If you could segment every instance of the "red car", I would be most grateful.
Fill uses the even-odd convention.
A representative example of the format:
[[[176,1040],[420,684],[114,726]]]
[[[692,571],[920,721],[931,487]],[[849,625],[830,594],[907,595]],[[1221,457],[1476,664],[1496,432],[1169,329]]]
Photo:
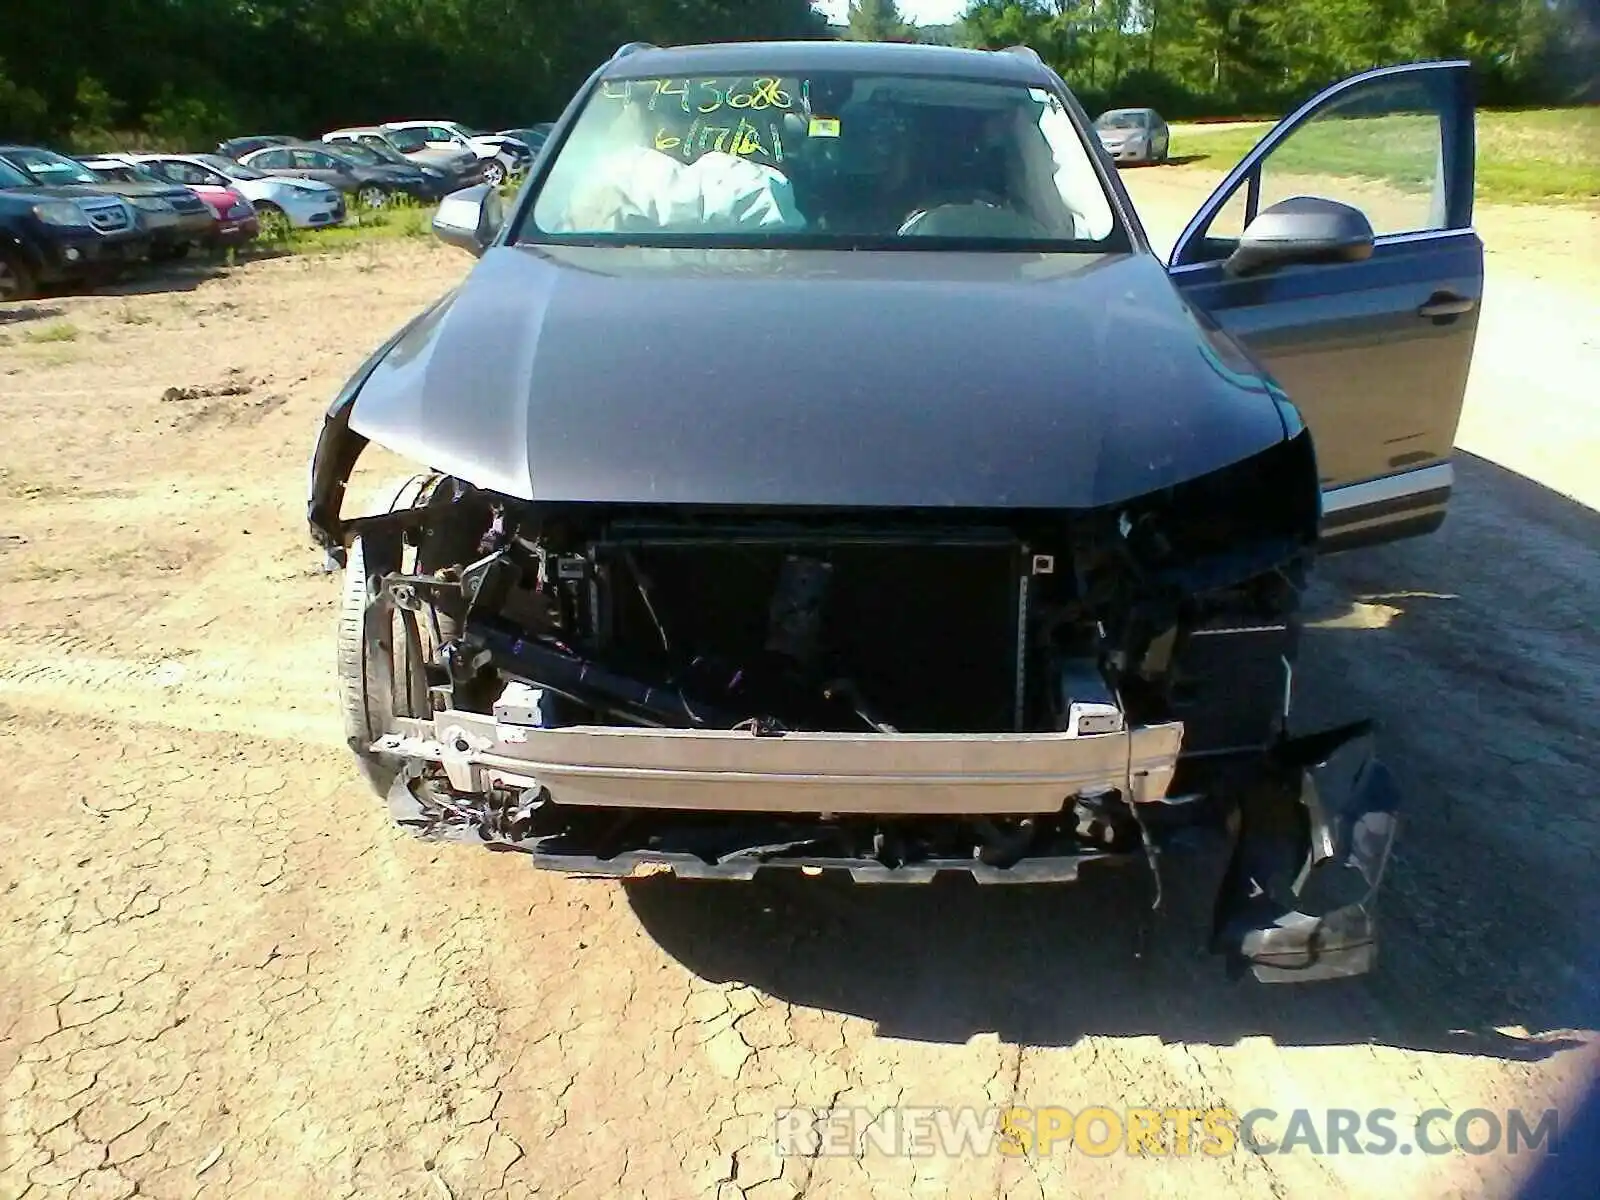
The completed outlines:
[[[89,169],[102,178],[135,181],[181,182],[183,186],[197,194],[210,210],[214,219],[210,232],[201,243],[207,252],[240,245],[256,238],[259,233],[259,221],[254,207],[244,195],[233,187],[208,182],[172,181],[157,173],[153,167],[138,161],[135,155],[107,154],[81,160]]]

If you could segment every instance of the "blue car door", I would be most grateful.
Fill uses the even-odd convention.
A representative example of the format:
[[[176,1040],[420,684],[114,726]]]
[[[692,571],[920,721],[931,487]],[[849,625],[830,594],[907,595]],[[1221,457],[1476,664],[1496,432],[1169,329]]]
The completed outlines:
[[[1231,172],[1177,240],[1168,266],[1175,285],[1250,351],[1288,393],[1312,430],[1323,490],[1323,541],[1330,550],[1429,532],[1443,521],[1451,490],[1453,445],[1463,405],[1483,286],[1483,246],[1472,225],[1474,174],[1474,113],[1467,62],[1433,62],[1378,69],[1344,80],[1313,98],[1272,130]],[[1275,203],[1313,195],[1359,208],[1372,227],[1371,256],[1354,260],[1305,262],[1237,275],[1226,265],[1247,226]]]

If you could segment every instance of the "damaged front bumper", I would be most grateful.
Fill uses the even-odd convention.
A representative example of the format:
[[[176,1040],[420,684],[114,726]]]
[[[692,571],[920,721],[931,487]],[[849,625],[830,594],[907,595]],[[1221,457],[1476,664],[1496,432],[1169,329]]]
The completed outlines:
[[[1346,788],[1323,789],[1316,776],[1337,751],[1371,733],[1364,724],[1281,741],[1252,764],[1208,776],[1204,791],[1183,790],[1182,725],[1169,723],[1091,737],[1052,733],[992,734],[772,733],[595,726],[543,728],[501,721],[484,714],[445,709],[430,720],[402,719],[369,749],[401,764],[388,800],[396,823],[425,838],[461,841],[525,854],[540,869],[620,879],[667,872],[688,879],[750,879],[767,868],[846,873],[859,883],[928,883],[941,873],[966,873],[981,884],[1070,882],[1087,862],[1148,864],[1159,886],[1162,859],[1197,828],[1226,828],[1232,835],[1232,854],[1216,899],[1212,946],[1234,970],[1270,982],[1311,981],[1366,973],[1375,962],[1374,904],[1396,831],[1397,794],[1391,774],[1369,753]]]

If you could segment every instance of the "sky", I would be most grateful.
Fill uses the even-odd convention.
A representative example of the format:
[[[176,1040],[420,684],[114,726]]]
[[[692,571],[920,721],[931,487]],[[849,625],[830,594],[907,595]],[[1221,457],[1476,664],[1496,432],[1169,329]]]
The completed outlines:
[[[904,18],[919,24],[944,24],[952,21],[967,7],[967,0],[899,0],[899,7]],[[830,21],[842,24],[847,20],[848,0],[818,0],[818,7],[828,14]]]

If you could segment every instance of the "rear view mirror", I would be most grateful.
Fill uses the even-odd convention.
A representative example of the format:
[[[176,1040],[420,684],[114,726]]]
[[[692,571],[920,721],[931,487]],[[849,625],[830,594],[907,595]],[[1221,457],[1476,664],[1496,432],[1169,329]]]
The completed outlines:
[[[442,200],[432,222],[433,232],[443,241],[478,256],[493,242],[503,222],[503,205],[497,190],[485,183],[451,193]]]
[[[1294,197],[1273,205],[1259,213],[1244,230],[1237,248],[1223,265],[1229,276],[1240,276],[1294,263],[1328,263],[1361,261],[1372,256],[1375,236],[1369,221],[1360,210],[1345,204],[1319,197]]]

